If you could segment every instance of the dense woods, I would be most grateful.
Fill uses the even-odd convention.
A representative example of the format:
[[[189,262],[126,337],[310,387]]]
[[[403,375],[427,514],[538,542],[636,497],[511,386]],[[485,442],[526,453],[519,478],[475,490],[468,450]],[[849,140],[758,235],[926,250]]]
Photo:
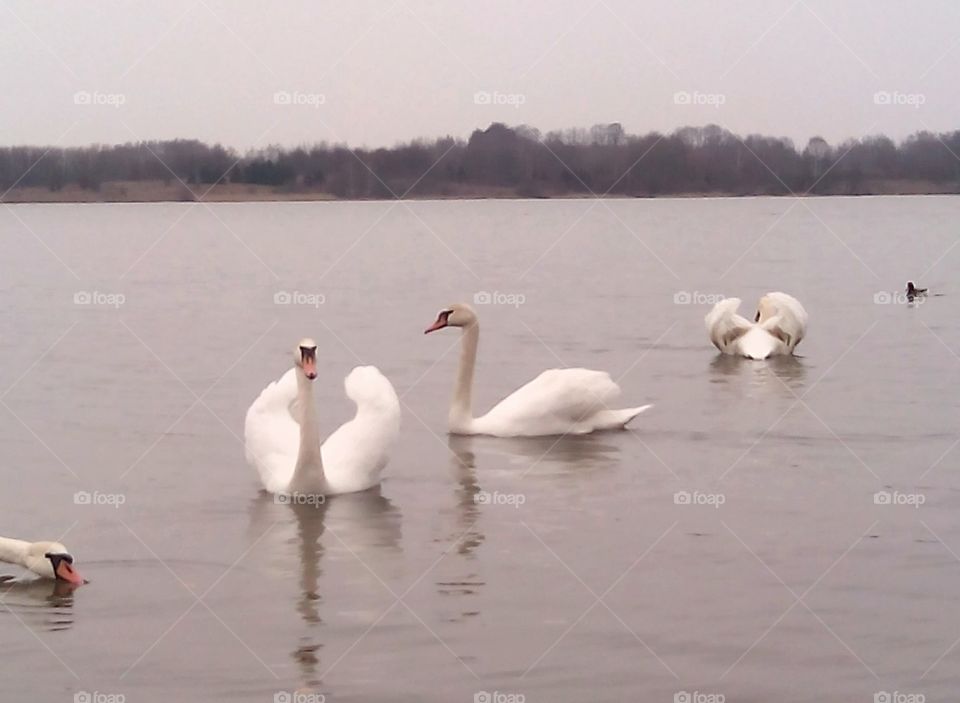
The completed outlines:
[[[0,192],[41,188],[54,193],[68,189],[98,192],[107,184],[149,182],[178,187],[184,199],[192,199],[214,184],[265,188],[277,194],[313,194],[339,198],[375,198],[443,196],[544,197],[601,194],[624,196],[650,196],[674,194],[785,194],[792,193],[839,194],[913,192],[960,192],[960,131],[942,134],[920,132],[897,144],[885,136],[872,136],[832,146],[817,136],[800,150],[788,139],[752,135],[742,138],[714,125],[681,128],[670,134],[628,135],[618,123],[544,134],[528,126],[512,127],[497,123],[484,130],[476,130],[466,142],[448,137],[430,141],[419,140],[389,148],[351,150],[345,146],[324,144],[291,148],[270,147],[241,154],[219,145],[211,146],[192,139],[76,148],[0,147]]]

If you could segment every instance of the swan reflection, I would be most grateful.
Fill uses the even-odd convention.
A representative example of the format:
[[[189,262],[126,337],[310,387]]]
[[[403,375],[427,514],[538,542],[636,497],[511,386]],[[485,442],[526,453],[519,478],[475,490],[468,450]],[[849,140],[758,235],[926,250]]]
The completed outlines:
[[[291,656],[301,672],[302,686],[320,687],[322,636],[324,591],[322,578],[324,560],[336,559],[340,553],[346,552],[345,558],[358,559],[378,577],[370,576],[371,586],[379,592],[384,589],[377,577],[387,580],[394,556],[399,553],[401,538],[401,513],[390,501],[381,495],[379,487],[367,491],[329,497],[322,501],[289,503],[269,493],[262,493],[251,503],[250,540],[254,541],[270,530],[270,541],[274,543],[278,569],[288,573],[292,555],[286,545],[295,544],[298,572],[298,595],[294,608],[306,626]]]
[[[38,579],[20,580],[13,577],[0,577],[0,614],[11,613],[30,627],[53,632],[67,630],[73,626],[73,609],[75,587],[68,583],[57,580]]]
[[[788,392],[784,385],[796,392],[804,386],[807,372],[807,368],[801,357],[793,355],[780,355],[771,357],[764,361],[757,361],[734,355],[717,354],[709,365],[713,383],[727,383],[733,378],[747,378],[754,386],[768,386]]]

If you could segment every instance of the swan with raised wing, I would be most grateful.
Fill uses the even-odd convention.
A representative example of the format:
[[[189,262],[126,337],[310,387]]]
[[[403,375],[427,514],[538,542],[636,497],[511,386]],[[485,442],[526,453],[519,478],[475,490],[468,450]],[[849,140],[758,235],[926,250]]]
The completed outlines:
[[[63,544],[51,541],[29,542],[23,540],[0,537],[0,562],[18,565],[45,579],[53,579],[77,586],[86,583],[74,566],[74,558]]]
[[[727,298],[718,302],[705,317],[705,323],[711,341],[723,354],[738,355],[759,361],[777,355],[791,355],[806,334],[808,315],[804,308],[794,297],[782,292],[771,292],[760,298],[753,323],[736,313],[742,301],[738,298]]]
[[[474,418],[472,410],[472,390],[479,335],[479,324],[475,311],[467,304],[455,304],[440,311],[436,320],[424,333],[428,333],[448,327],[461,327],[461,357],[448,419],[449,432],[453,434],[507,437],[583,434],[601,430],[619,430],[652,405],[618,409],[610,408],[620,395],[620,388],[606,372],[577,368],[549,369],[502,400],[483,416]]]
[[[358,366],[344,380],[345,395],[356,404],[356,415],[332,433],[321,446],[317,412],[313,391],[316,377],[316,342],[304,338],[294,350],[295,365],[278,380],[268,385],[248,409],[245,422],[245,448],[248,462],[257,469],[265,489],[276,494],[330,495],[362,491],[377,485],[399,432],[400,420],[399,400],[390,381],[375,366]]]

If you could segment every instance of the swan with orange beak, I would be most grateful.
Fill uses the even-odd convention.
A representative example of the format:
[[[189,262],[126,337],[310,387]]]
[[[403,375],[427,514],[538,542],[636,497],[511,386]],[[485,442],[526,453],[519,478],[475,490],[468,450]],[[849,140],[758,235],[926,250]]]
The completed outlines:
[[[26,541],[0,537],[0,562],[15,564],[21,566],[43,578],[55,580],[77,586],[87,583],[74,566],[74,558],[63,544],[57,542],[45,541],[31,543]]]

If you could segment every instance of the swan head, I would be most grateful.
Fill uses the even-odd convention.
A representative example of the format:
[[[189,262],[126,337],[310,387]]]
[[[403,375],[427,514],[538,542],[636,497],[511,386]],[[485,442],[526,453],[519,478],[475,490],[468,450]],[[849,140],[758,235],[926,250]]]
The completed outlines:
[[[84,579],[74,567],[74,559],[65,546],[57,542],[37,542],[30,545],[24,565],[32,572],[42,577],[68,583],[76,586],[85,583]]]
[[[316,352],[317,346],[316,342],[308,338],[303,338],[298,344],[294,351],[295,365],[307,378],[311,380],[315,379],[317,375],[316,366]]]
[[[430,327],[425,330],[425,334],[447,327],[458,327],[465,328],[477,323],[477,317],[474,311],[468,304],[458,303],[440,310],[435,321]]]

